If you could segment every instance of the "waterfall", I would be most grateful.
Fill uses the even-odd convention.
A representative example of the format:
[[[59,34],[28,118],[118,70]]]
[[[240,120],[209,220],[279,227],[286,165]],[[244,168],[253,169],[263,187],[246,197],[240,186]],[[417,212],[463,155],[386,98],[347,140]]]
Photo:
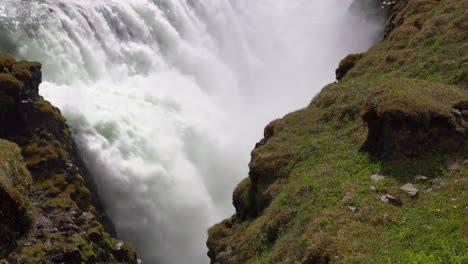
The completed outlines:
[[[209,226],[234,213],[231,203],[231,193],[237,183],[248,174],[249,153],[262,134],[263,127],[270,121],[307,104],[325,84],[334,81],[334,71],[340,59],[349,53],[365,50],[374,40],[379,28],[347,12],[352,0],[79,0],[0,0],[0,50],[28,60],[37,60],[43,63],[44,79],[40,93],[62,110],[73,129],[76,140],[87,165],[94,176],[106,211],[115,223],[119,237],[130,241],[145,263],[181,264],[186,263],[207,263],[205,243]]]

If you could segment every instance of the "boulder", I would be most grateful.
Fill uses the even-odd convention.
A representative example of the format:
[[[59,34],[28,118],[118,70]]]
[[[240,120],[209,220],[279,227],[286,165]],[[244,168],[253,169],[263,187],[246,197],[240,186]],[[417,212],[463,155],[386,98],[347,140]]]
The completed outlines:
[[[419,191],[418,189],[414,187],[411,183],[408,183],[399,188],[406,192],[411,196],[416,196]]]

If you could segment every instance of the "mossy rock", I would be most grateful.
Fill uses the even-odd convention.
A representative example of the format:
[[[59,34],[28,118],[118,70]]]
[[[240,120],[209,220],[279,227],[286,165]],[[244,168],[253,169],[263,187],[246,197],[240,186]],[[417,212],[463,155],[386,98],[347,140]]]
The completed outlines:
[[[25,235],[32,223],[31,204],[27,196],[29,192],[31,181],[31,177],[29,173],[26,169],[18,147],[12,143],[0,139],[0,224],[1,228],[0,233],[0,258],[8,255],[16,246],[16,240]]]
[[[339,63],[339,67],[335,70],[336,78],[338,81],[344,78],[349,71],[356,65],[361,58],[362,58],[363,54],[351,54],[346,57]]]
[[[9,72],[9,71],[12,66],[12,65],[17,63],[16,59],[12,56],[7,54],[1,53],[0,54],[0,72]]]

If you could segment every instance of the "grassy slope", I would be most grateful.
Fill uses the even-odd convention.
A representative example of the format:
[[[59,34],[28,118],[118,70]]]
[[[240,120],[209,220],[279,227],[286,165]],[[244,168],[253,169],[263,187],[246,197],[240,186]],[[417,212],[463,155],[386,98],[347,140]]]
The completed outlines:
[[[454,104],[468,100],[468,0],[409,0],[406,5],[399,3],[394,21],[397,26],[382,42],[371,48],[339,83],[326,86],[307,108],[290,114],[280,120],[274,121],[266,130],[267,139],[253,151],[250,176],[237,187],[233,198],[239,213],[210,229],[208,244],[212,258],[221,263],[319,263],[329,261],[339,263],[468,263],[468,224],[466,220],[467,208],[468,144],[466,136],[466,121],[456,121],[450,112]],[[386,162],[359,151],[367,136],[367,128],[360,117],[366,104],[377,99],[380,113],[396,111],[412,118],[411,122],[440,117],[450,123],[456,122],[457,129],[465,131],[464,142],[455,153],[427,152],[417,158],[402,158]],[[399,207],[380,201],[370,185],[377,186],[378,192],[389,193],[400,198],[403,204]],[[416,182],[413,177],[421,173],[431,178],[443,178],[445,185],[436,187],[428,182]],[[401,185],[412,182],[421,192],[413,199],[399,189]],[[446,170],[446,160],[455,157],[460,161],[461,169],[457,171]],[[393,176],[377,183],[370,182],[370,174],[379,173]],[[347,204],[358,208],[355,214],[348,209]],[[259,215],[252,209],[261,207]],[[342,200],[349,191],[351,198]],[[428,189],[434,189],[429,193],[424,193]]]

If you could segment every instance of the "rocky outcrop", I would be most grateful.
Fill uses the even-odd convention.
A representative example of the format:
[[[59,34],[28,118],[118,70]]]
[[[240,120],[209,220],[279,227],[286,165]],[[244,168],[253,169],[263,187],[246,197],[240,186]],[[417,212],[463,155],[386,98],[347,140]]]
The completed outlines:
[[[80,161],[73,143],[70,130],[59,110],[39,95],[39,85],[41,81],[41,64],[34,62],[17,62],[12,56],[0,54],[0,124],[0,136],[17,144],[20,148],[26,166],[31,175],[31,180],[26,192],[14,191],[22,186],[12,181],[7,185],[2,184],[0,189],[16,199],[9,199],[30,205],[26,213],[19,204],[3,204],[3,208],[9,208],[9,215],[0,214],[0,223],[4,223],[12,215],[17,215],[19,226],[20,230],[13,232],[16,236],[11,236],[10,243],[0,239],[0,248],[4,248],[0,257],[10,263],[83,263],[114,262],[137,263],[136,256],[128,244],[122,242],[111,236],[113,230],[104,224],[106,217],[95,208],[98,198],[89,189],[89,175],[83,175],[84,170],[79,168]],[[22,165],[21,157],[16,162]],[[13,208],[20,211],[13,214]]]
[[[339,81],[344,78],[347,73],[356,65],[359,60],[363,55],[364,54],[351,54],[346,57],[339,63],[339,67],[335,70],[336,78]]]
[[[361,149],[367,151],[386,160],[404,159],[427,155],[432,152],[441,153],[451,153],[460,149],[468,138],[468,119],[460,114],[467,105],[468,93],[458,88],[447,85],[435,84],[430,82],[405,79],[393,79],[372,93],[366,103],[362,118],[368,124],[368,136]]]

